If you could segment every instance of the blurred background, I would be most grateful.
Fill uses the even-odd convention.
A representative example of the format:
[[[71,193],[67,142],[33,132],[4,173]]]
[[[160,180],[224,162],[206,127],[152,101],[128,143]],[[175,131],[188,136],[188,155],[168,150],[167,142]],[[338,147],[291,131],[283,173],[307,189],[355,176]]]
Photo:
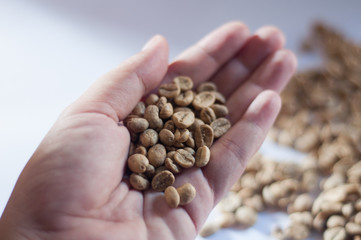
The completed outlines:
[[[312,66],[315,62],[301,56],[299,49],[301,41],[306,37],[312,23],[318,19],[338,28],[354,41],[361,42],[361,31],[359,25],[361,21],[361,2],[356,0],[342,1],[314,1],[310,0],[298,1],[282,0],[278,1],[204,0],[192,1],[188,0],[178,1],[155,0],[151,1],[99,0],[0,0],[0,214],[5,206],[20,172],[61,111],[78,97],[94,80],[132,55],[138,52],[150,37],[156,34],[162,34],[167,38],[170,48],[170,60],[210,31],[228,21],[237,20],[245,22],[252,31],[264,25],[275,25],[283,31],[287,39],[286,46],[296,52],[299,58],[300,68]]]

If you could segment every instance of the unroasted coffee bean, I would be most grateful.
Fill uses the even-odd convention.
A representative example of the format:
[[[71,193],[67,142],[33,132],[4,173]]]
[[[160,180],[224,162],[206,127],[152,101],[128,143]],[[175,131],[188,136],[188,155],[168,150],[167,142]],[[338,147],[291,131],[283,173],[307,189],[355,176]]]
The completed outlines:
[[[153,175],[156,175],[161,172],[166,170],[168,169],[164,166],[160,166],[160,167],[155,168],[155,174]]]
[[[217,103],[226,104],[226,98],[219,92],[212,92],[212,93],[215,97],[215,102]]]
[[[228,108],[224,105],[218,104],[214,104],[210,106],[213,110],[217,118],[219,118],[227,116],[229,112],[228,113]]]
[[[175,126],[173,121],[172,120],[168,120],[167,123],[166,121],[163,127],[165,129],[167,129],[173,133],[175,132]]]
[[[215,120],[216,119],[216,115],[213,110],[213,109],[209,107],[206,107],[201,110],[200,115],[201,120],[208,124],[209,124]]]
[[[195,162],[195,158],[192,155],[192,154],[187,151],[183,149],[178,149],[174,155],[174,159],[176,163],[180,165],[181,167],[185,168],[189,168],[193,166]]]
[[[187,146],[194,149],[195,147],[195,140],[194,140],[192,132],[190,132],[189,135],[189,137],[185,143]]]
[[[172,82],[174,83],[170,83],[162,84],[159,88],[158,92],[160,96],[164,96],[169,99],[175,98],[175,97],[179,95],[181,90],[177,83]]]
[[[181,112],[182,111],[189,112],[193,112],[193,110],[191,108],[187,107],[177,107],[174,109],[174,113]]]
[[[205,124],[200,126],[195,130],[195,141],[197,148],[199,148],[203,146],[211,147],[212,143],[213,145],[214,135],[213,130],[211,126]]]
[[[149,188],[150,184],[147,178],[147,177],[142,174],[133,173],[130,175],[129,182],[130,184],[134,189],[139,190],[145,190]]]
[[[214,137],[217,138],[218,138],[222,136],[230,129],[231,125],[230,121],[228,119],[224,118],[219,118],[217,119],[210,124],[212,125],[210,125],[214,131]]]
[[[165,147],[161,144],[156,144],[149,149],[148,153],[148,157],[149,163],[155,167],[155,168],[163,165],[166,157],[166,151]]]
[[[159,110],[157,106],[155,105],[148,105],[146,109],[144,114],[144,118],[149,122],[149,127],[153,129],[158,130],[162,129],[163,125],[163,122],[161,118],[160,120],[159,114]]]
[[[195,118],[194,122],[188,129],[192,132],[194,133],[196,129],[200,127],[201,125],[205,124],[201,119],[197,118]]]
[[[159,100],[159,96],[155,94],[151,94],[147,97],[146,101],[146,105],[155,105]]]
[[[176,174],[180,173],[182,171],[182,167],[177,164],[174,160],[168,157],[165,160],[165,165],[166,169],[167,169],[173,173]]]
[[[257,220],[257,213],[253,208],[245,206],[239,207],[236,211],[235,215],[237,223],[239,223],[243,228],[249,227],[255,224]]]
[[[142,155],[146,156],[147,154],[147,149],[143,146],[139,146],[134,149],[134,153],[142,154]]]
[[[146,170],[143,174],[149,179],[151,179],[155,174],[155,169],[153,165],[149,164],[148,163]]]
[[[149,147],[155,145],[158,141],[158,134],[155,130],[151,129],[147,129],[142,133],[141,134],[139,138],[141,144],[145,147]]]
[[[201,110],[202,108],[209,107],[215,102],[215,97],[213,93],[212,92],[204,91],[206,92],[201,92],[195,96],[192,104],[195,109],[197,110]]]
[[[162,96],[163,97],[160,97],[158,101],[155,105],[158,107],[160,113],[161,110],[167,103],[168,102],[166,97]]]
[[[159,138],[162,143],[167,146],[172,146],[175,142],[175,137],[174,135],[170,130],[166,129],[162,129],[159,133]]]
[[[166,103],[162,108],[160,111],[160,118],[165,119],[167,119],[171,117],[173,113],[173,107],[171,103]]]
[[[176,97],[175,96],[174,101],[178,106],[182,107],[185,107],[191,104],[194,98],[195,93],[191,90],[188,90],[188,91],[181,93]]]
[[[210,151],[208,147],[207,146],[203,146],[199,148],[198,149],[196,154],[195,163],[197,167],[203,167],[207,165],[210,159]]]
[[[179,143],[183,143],[187,141],[190,135],[190,133],[188,129],[178,129],[175,131],[174,138],[175,136],[175,141]]]
[[[127,121],[127,128],[131,130],[132,132],[136,133],[140,133],[144,131],[148,128],[149,124],[147,120],[143,118],[132,118]]]
[[[335,228],[330,228],[326,230],[323,234],[323,239],[326,240],[335,240],[337,239],[342,240],[347,239],[347,234],[344,228],[342,227],[333,227]]]
[[[163,170],[155,175],[153,178],[151,183],[153,190],[158,191],[163,191],[169,186],[173,185],[173,184],[175,180],[173,173],[167,170]]]
[[[195,152],[196,153],[194,149],[189,147],[184,147],[186,148],[182,148],[187,151],[193,156],[195,156]]]
[[[196,191],[194,187],[189,183],[187,183],[181,186],[182,187],[177,188],[177,191],[180,197],[180,201],[179,205],[184,205],[188,204],[194,199],[196,195]]]
[[[178,207],[178,206],[180,202],[180,197],[177,191],[173,186],[170,186],[166,188],[164,192],[165,198],[166,201],[169,207],[174,208]]]
[[[173,114],[172,119],[176,127],[181,128],[187,128],[193,124],[194,122],[195,117],[193,112],[188,112],[182,111]]]
[[[191,78],[190,77],[182,76],[177,76],[179,77],[175,77],[173,81],[180,87],[181,91],[185,91],[189,90],[193,88],[193,82]]]
[[[145,172],[149,163],[148,159],[143,155],[141,154],[132,154],[128,159],[128,166],[131,171],[135,173],[141,173]]]
[[[353,235],[361,235],[361,225],[357,224],[353,222],[349,222],[345,225],[345,229],[348,234]]]
[[[201,84],[200,84],[197,89],[197,91],[198,93],[206,91],[217,91],[217,87],[216,84],[215,84],[212,82],[205,82]]]
[[[133,110],[131,114],[139,116],[139,117],[143,117],[145,110],[145,106],[144,102],[138,102],[138,103]]]

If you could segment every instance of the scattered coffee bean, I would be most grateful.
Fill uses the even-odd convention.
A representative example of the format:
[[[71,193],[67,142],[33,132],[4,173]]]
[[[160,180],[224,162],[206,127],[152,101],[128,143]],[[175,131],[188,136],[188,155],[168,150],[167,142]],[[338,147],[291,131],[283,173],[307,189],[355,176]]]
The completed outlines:
[[[153,190],[158,191],[163,191],[169,186],[173,185],[173,184],[175,180],[174,174],[167,170],[162,170],[164,171],[161,171],[154,176],[151,183]]]

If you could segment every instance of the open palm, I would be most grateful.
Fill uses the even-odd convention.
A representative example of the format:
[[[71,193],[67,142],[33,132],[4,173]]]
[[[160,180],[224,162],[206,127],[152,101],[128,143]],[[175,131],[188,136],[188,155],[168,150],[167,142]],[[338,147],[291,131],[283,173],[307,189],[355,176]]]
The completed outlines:
[[[263,27],[251,36],[246,26],[237,22],[231,22],[217,29],[185,51],[172,63],[168,66],[168,47],[165,39],[160,36],[154,37],[140,53],[129,59],[97,81],[85,94],[64,111],[42,142],[23,171],[0,221],[0,239],[194,239],[201,226],[214,206],[240,176],[244,169],[248,160],[260,147],[280,108],[279,94],[297,67],[294,55],[283,48],[284,38],[278,30],[272,27]],[[174,209],[168,207],[161,193],[149,190],[144,193],[131,189],[123,177],[130,142],[129,131],[120,123],[131,111],[143,95],[147,94],[163,81],[169,81],[177,75],[186,75],[191,77],[196,85],[205,81],[213,81],[227,98],[227,102],[233,127],[211,147],[211,163],[202,169],[189,168],[176,178],[175,187],[187,182],[193,183],[198,193],[192,204]]]

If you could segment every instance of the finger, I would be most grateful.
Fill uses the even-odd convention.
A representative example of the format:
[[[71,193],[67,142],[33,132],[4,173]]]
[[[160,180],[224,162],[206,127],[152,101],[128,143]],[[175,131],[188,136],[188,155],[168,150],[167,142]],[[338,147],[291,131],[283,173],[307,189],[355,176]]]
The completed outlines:
[[[234,92],[229,98],[227,102],[227,106],[229,109],[230,115],[229,115],[231,123],[238,121],[251,103],[258,94],[267,89],[270,89],[279,92],[282,90],[296,70],[297,61],[295,55],[290,51],[282,49],[284,50],[279,50],[268,57],[260,67],[253,73],[251,77]]]
[[[236,56],[220,69],[211,80],[217,84],[219,91],[227,97],[230,96],[233,91],[247,79],[250,74],[270,55],[279,49],[283,47],[285,40],[284,36],[277,28],[268,26],[269,27],[263,27],[254,34]]]
[[[96,112],[104,114],[112,118],[116,121],[122,120],[130,113],[142,96],[158,85],[165,75],[168,65],[168,46],[164,37],[157,35],[150,40],[145,46],[142,51],[125,61],[118,67],[112,70],[93,84],[86,92],[71,108],[70,112]]]
[[[215,30],[206,36],[197,43],[186,50],[170,65],[166,81],[172,79],[178,75],[185,75],[191,77],[196,85],[201,82],[207,80],[225,63],[236,54],[239,50],[246,42],[249,36],[249,30],[245,24],[238,22],[231,22],[226,24]]]

